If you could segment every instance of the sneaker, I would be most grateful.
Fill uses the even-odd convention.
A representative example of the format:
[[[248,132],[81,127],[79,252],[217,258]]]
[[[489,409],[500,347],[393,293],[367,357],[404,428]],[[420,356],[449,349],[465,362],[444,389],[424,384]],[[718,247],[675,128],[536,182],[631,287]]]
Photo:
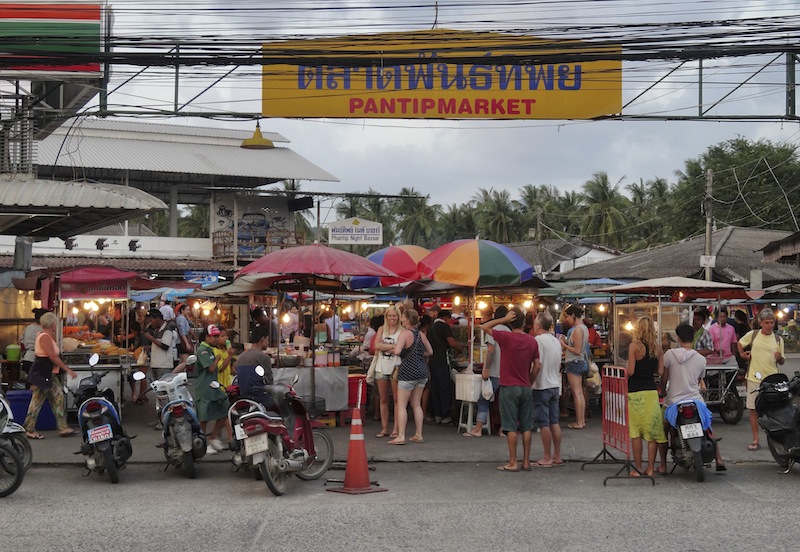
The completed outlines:
[[[218,452],[223,450],[226,448],[225,447],[222,442],[218,439],[209,439],[208,441],[208,445]]]
[[[438,424],[442,422],[442,418],[440,417],[435,417],[434,419],[434,423]]]
[[[210,445],[208,445],[206,451],[206,455],[210,455],[217,454],[218,451],[215,449]]]
[[[163,425],[159,422],[158,421],[153,427],[154,430],[161,431],[163,430]]]
[[[452,424],[452,419],[449,417],[445,418],[444,418],[439,422],[436,423],[441,423],[441,425],[447,425]]]

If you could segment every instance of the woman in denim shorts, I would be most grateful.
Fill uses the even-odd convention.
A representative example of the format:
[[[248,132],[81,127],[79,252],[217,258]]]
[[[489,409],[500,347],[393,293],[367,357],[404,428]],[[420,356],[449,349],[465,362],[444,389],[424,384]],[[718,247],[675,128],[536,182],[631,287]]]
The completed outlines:
[[[405,330],[401,333],[393,353],[402,358],[398,374],[398,398],[395,416],[399,435],[387,443],[393,445],[405,445],[405,432],[407,421],[407,405],[411,402],[415,423],[415,434],[409,440],[413,442],[424,442],[422,435],[424,416],[421,404],[421,398],[428,376],[426,357],[432,354],[432,348],[427,338],[419,329],[419,315],[415,310],[405,309],[401,317],[401,321]]]
[[[560,339],[562,348],[565,352],[565,366],[568,381],[573,397],[573,404],[575,409],[576,421],[566,427],[572,429],[583,429],[585,425],[585,411],[586,403],[583,391],[583,377],[588,371],[588,364],[586,352],[588,341],[588,330],[582,321],[583,311],[580,307],[573,305],[565,309],[565,323],[570,326],[566,337],[561,334]]]

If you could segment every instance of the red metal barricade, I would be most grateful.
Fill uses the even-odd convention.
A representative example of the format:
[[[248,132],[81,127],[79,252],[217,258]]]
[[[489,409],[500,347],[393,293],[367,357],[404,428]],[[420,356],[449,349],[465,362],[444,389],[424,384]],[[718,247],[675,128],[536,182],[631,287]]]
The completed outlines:
[[[655,483],[654,479],[636,469],[631,460],[631,453],[628,420],[628,384],[625,368],[606,364],[602,369],[602,415],[603,449],[596,455],[592,461],[584,463],[582,469],[588,464],[622,464],[621,468],[615,474],[604,479],[604,486],[609,479],[628,478],[631,470]],[[625,455],[625,460],[617,458],[610,452],[608,448],[614,448]]]

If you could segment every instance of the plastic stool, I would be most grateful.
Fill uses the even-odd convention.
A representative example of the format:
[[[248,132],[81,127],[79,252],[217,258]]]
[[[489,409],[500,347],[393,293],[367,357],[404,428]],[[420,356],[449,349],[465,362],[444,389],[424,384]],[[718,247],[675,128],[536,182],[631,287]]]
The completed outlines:
[[[474,417],[476,414],[476,408],[477,403],[475,402],[462,401],[461,405],[457,430],[459,433],[462,428],[468,432],[471,431],[475,424]],[[487,432],[488,435],[491,435],[491,420],[490,413],[487,412],[487,419],[482,429],[482,430]],[[466,421],[465,418],[465,406],[467,407],[466,416]]]

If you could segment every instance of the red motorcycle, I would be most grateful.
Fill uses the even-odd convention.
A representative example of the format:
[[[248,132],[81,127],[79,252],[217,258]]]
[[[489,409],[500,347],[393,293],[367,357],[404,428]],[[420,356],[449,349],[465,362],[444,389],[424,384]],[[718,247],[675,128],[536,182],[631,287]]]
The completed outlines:
[[[233,460],[235,464],[257,470],[273,494],[279,496],[285,493],[287,480],[292,473],[302,480],[315,480],[327,472],[333,460],[333,441],[323,425],[312,418],[325,410],[319,402],[297,395],[293,387],[297,381],[297,375],[292,385],[265,385],[264,390],[273,396],[276,406],[268,411],[262,404],[247,398],[235,398],[239,392],[238,386],[230,386],[226,391],[232,399],[228,417],[233,437],[230,447],[233,453]],[[263,368],[259,367],[255,370],[260,376],[264,375]],[[218,382],[211,382],[212,387],[219,387]]]

